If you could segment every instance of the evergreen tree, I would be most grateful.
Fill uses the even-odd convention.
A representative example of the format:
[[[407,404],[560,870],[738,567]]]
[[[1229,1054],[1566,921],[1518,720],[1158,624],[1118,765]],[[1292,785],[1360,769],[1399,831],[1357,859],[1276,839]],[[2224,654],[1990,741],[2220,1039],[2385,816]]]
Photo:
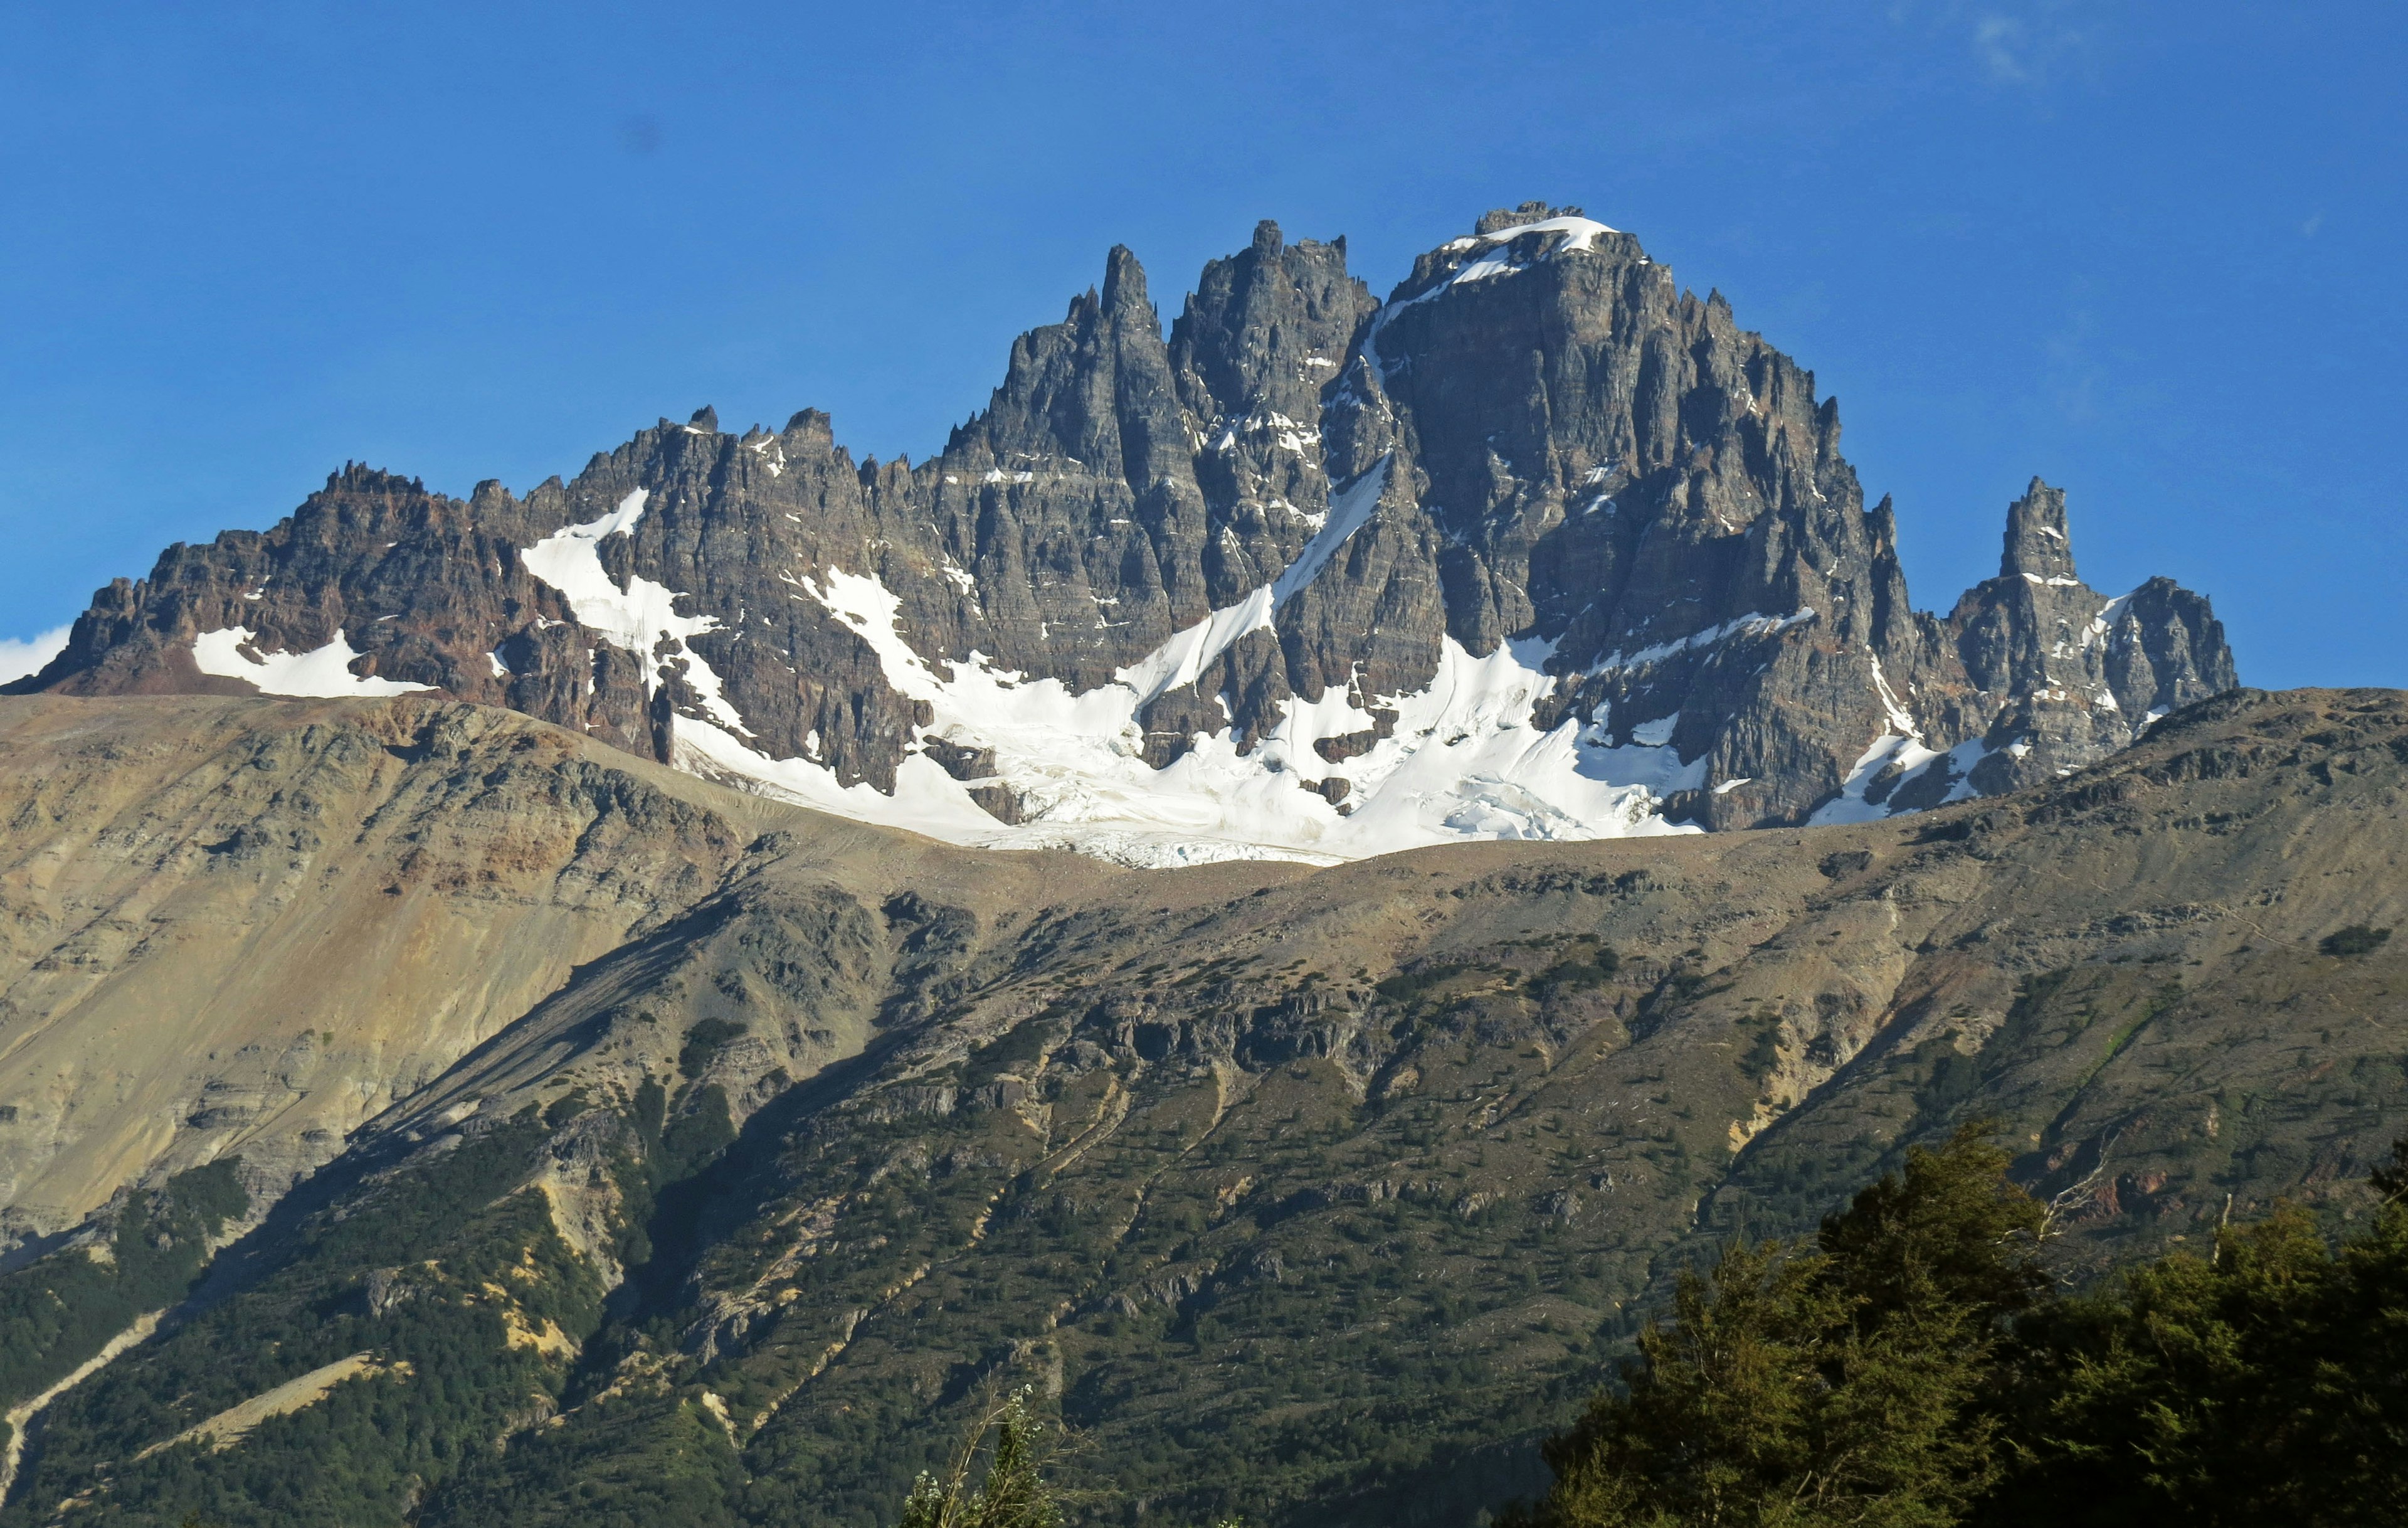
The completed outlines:
[[[2366,1229],[2334,1252],[2306,1213],[2285,1205],[2264,1223],[2221,1232],[2212,1261],[2179,1253],[2129,1274],[2107,1293],[2070,1302],[2027,1323],[2020,1363],[2019,1466],[1983,1520],[2003,1523],[2046,1520],[2068,1525],[2150,1521],[2216,1524],[2375,1525],[2408,1522],[2408,1205],[2401,1193],[2408,1142],[2373,1176],[2386,1199]]]
[[[2335,1249],[2304,1211],[2283,1205],[2262,1224],[2224,1230],[2210,1259],[2178,1251],[2089,1296],[2048,1302],[2035,1255],[2042,1212],[2004,1180],[2005,1154],[1963,1132],[1940,1152],[1912,1152],[1904,1171],[1867,1189],[1806,1247],[1728,1246],[1710,1274],[1681,1279],[1670,1322],[1647,1328],[1619,1396],[1598,1395],[1577,1425],[1545,1448],[1557,1479],[1537,1514],[1547,1528],[1792,1528],[2163,1522],[2363,1528],[2408,1522],[2408,1139],[2371,1176],[2380,1201],[2370,1221]]]
[[[1672,1324],[1648,1327],[1619,1396],[1599,1394],[1575,1429],[1546,1447],[1557,1480],[1538,1513],[1550,1527],[1804,1528],[1843,1524],[1908,1528],[1952,1524],[1998,1478],[1997,1423],[1986,1405],[2006,1320],[2029,1307],[2045,1282],[2035,1259],[2042,1211],[2004,1179],[2006,1156],[1969,1129],[1938,1151],[1911,1150],[1904,1173],[1885,1177],[1825,1223],[1813,1249],[1733,1245],[1706,1277],[1686,1274],[1679,1283]]]
[[[915,1481],[897,1528],[1059,1528],[1062,1519],[1054,1494],[1041,1476],[1046,1425],[1027,1413],[1027,1388],[1014,1391],[971,1431],[944,1481],[924,1472]],[[982,1486],[965,1495],[975,1455],[991,1431],[996,1438]]]

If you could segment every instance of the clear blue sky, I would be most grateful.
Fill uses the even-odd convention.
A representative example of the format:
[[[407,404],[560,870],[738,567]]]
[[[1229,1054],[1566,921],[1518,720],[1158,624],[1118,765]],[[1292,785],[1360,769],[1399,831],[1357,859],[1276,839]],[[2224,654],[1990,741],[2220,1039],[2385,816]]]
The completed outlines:
[[[2161,570],[2214,596],[2251,684],[2408,683],[2408,519],[2401,512],[2408,233],[2408,6],[2042,3],[1765,5],[5,5],[0,77],[0,638],[66,622],[109,575],[145,573],[162,544],[274,522],[348,457],[417,475],[452,493],[492,476],[521,489],[707,401],[731,428],[824,406],[856,454],[926,455],[989,392],[1015,331],[1056,319],[1118,241],[1138,251],[1168,318],[1206,258],[1240,248],[1263,215],[1299,237],[1348,236],[1354,267],[1381,293],[1485,208],[1543,196],[1629,230],[1698,292],[1711,287],[1841,398],[1847,450],[1873,495],[1895,493],[1916,602],[1938,609],[1995,567],[2003,507],[2034,471],[2069,489],[2082,570],[2111,590]]]

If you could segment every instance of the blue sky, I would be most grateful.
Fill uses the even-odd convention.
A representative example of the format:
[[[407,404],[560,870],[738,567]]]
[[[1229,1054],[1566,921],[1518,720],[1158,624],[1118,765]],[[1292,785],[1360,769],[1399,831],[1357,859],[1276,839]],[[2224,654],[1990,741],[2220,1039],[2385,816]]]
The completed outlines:
[[[2251,684],[2408,684],[2408,530],[2398,468],[2408,205],[2408,7],[1913,0],[1857,6],[891,4],[876,7],[273,4],[36,6],[7,0],[0,96],[0,639],[65,623],[108,576],[144,573],[163,544],[274,522],[346,459],[364,459],[459,493],[489,476],[521,489],[708,401],[731,428],[823,406],[856,454],[924,455],[987,396],[1016,331],[1056,319],[1118,241],[1139,252],[1168,318],[1206,258],[1240,248],[1264,215],[1297,238],[1348,236],[1353,267],[1380,293],[1486,208],[1543,196],[1633,232],[1688,285],[1711,287],[1841,398],[1846,450],[1873,495],[1896,495],[1912,589],[1930,608],[1995,569],[2004,505],[2035,471],[2068,489],[2083,572],[2111,590],[2164,571],[2213,596]]]

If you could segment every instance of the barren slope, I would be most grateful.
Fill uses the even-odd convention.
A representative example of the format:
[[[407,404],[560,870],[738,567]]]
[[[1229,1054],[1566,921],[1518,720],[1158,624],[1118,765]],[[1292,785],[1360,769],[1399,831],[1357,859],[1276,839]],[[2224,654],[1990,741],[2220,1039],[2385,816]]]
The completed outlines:
[[[691,780],[498,713],[459,706],[132,698],[107,704],[29,697],[0,703],[0,1222],[12,1239],[71,1228],[123,1186],[237,1152],[265,1191],[335,1155],[350,1130],[434,1077],[590,960],[691,903],[728,873],[753,829]]]

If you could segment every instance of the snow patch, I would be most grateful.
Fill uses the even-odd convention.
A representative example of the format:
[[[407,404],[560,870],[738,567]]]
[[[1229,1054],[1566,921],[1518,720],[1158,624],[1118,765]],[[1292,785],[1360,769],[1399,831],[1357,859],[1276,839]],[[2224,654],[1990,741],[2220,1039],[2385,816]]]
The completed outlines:
[[[2108,601],[2086,627],[2081,645],[2086,650],[2112,637],[2114,631],[2122,622],[2134,595],[2128,593]]]
[[[1257,588],[1239,604],[1213,612],[1206,620],[1177,634],[1139,663],[1117,670],[1114,678],[1137,691],[1142,705],[1197,680],[1208,667],[1246,634],[1272,627],[1277,610],[1313,581],[1340,548],[1369,519],[1385,484],[1392,458],[1384,455],[1372,468],[1333,497],[1326,523],[1273,584]]]
[[[1956,745],[1943,757],[1955,781],[1939,804],[1944,805],[1975,799],[1981,794],[1972,784],[1970,777],[1975,766],[1992,752],[1982,739],[1975,738]]]
[[[1808,819],[1811,826],[1870,822],[1892,814],[1885,801],[1867,800],[1867,790],[1888,771],[1900,775],[1899,783],[1944,755],[1925,745],[1916,727],[1888,684],[1878,656],[1871,656],[1871,670],[1877,695],[1884,709],[1886,728],[1857,758],[1842,784],[1841,793],[1816,809]]]
[[[1893,805],[1898,792],[1937,767],[1952,784],[1936,804],[1944,805],[1975,799],[1981,795],[1970,779],[1976,766],[1993,751],[1980,736],[1942,751],[1930,748],[1887,682],[1877,655],[1870,660],[1876,692],[1885,711],[1885,729],[1855,762],[1836,797],[1821,805],[1809,818],[1809,826],[1872,822],[1906,810]],[[1887,774],[1893,782],[1879,802],[1866,800],[1869,788]],[[2029,752],[2029,742],[2017,741],[2003,750],[2018,759]]]
[[[638,524],[647,496],[638,490],[599,521],[561,530],[521,554],[531,572],[566,597],[580,622],[638,655],[669,654],[702,701],[703,718],[680,714],[672,729],[672,761],[691,772],[847,817],[924,833],[953,843],[1001,848],[1069,848],[1130,865],[1162,866],[1267,858],[1324,863],[1470,838],[1572,840],[1701,830],[1665,823],[1657,811],[1666,795],[1704,786],[1706,759],[1684,762],[1670,742],[1674,718],[1637,728],[1638,740],[1618,747],[1601,727],[1570,717],[1541,729],[1537,711],[1556,689],[1553,642],[1513,640],[1479,657],[1447,637],[1430,684],[1412,694],[1367,696],[1355,675],[1314,699],[1289,698],[1275,726],[1242,754],[1234,728],[1195,734],[1178,759],[1154,770],[1140,716],[1151,700],[1196,679],[1246,633],[1271,627],[1281,609],[1312,583],[1375,512],[1391,466],[1387,458],[1332,496],[1326,522],[1278,577],[1180,633],[1098,688],[1075,694],[1059,680],[1009,671],[978,651],[946,662],[924,657],[902,637],[900,601],[877,577],[833,568],[786,581],[863,639],[896,692],[927,705],[931,717],[900,764],[891,795],[862,782],[842,785],[813,737],[799,759],[764,754],[688,640],[719,625],[708,615],[679,616],[676,592],[637,577],[623,587],[602,569],[599,543]],[[994,775],[978,783],[1010,790],[1027,821],[1003,825],[916,744],[925,739],[993,753]],[[1375,731],[1374,709],[1396,714],[1390,736],[1334,765],[1314,745]],[[1776,630],[1812,613],[1746,618],[1728,628]],[[1314,786],[1343,780],[1343,813]],[[961,587],[975,581],[947,564],[939,571]]]
[[[249,681],[263,694],[299,698],[383,697],[429,690],[436,686],[354,674],[350,666],[363,656],[350,645],[343,630],[338,628],[328,644],[303,654],[265,653],[255,659],[245,656],[240,649],[255,641],[255,634],[247,627],[237,627],[197,635],[193,649],[195,664],[203,673]]]
[[[1713,645],[1734,637],[1760,638],[1773,635],[1791,627],[1816,619],[1816,612],[1803,608],[1784,617],[1753,613],[1701,630],[1685,637],[1627,653],[1617,651],[1597,659],[1585,671],[1584,678],[1647,666],[1684,653]]]
[[[1680,714],[1676,712],[1671,715],[1633,727],[1630,730],[1631,741],[1639,745],[1648,747],[1661,747],[1668,744],[1680,721]]]
[[[1448,637],[1431,685],[1417,693],[1362,698],[1354,679],[1312,700],[1291,697],[1271,731],[1242,754],[1233,728],[1194,735],[1182,757],[1157,771],[1147,764],[1140,714],[1147,701],[1268,616],[1318,571],[1377,501],[1380,472],[1340,493],[1324,532],[1274,584],[1182,634],[1109,685],[1075,695],[1055,678],[1028,679],[975,652],[940,672],[900,636],[898,599],[876,578],[834,569],[797,585],[864,639],[896,690],[930,707],[924,736],[993,752],[996,783],[1012,792],[1029,821],[1006,827],[976,805],[966,787],[919,753],[906,757],[892,798],[861,785],[839,788],[829,771],[805,760],[769,760],[721,728],[680,719],[675,746],[681,765],[823,809],[962,843],[1010,848],[1069,847],[1131,865],[1179,865],[1250,857],[1327,862],[1473,837],[1568,840],[1698,830],[1666,824],[1656,811],[1665,794],[1702,786],[1706,761],[1684,763],[1666,745],[1617,747],[1573,717],[1541,731],[1533,716],[1558,681],[1545,670],[1552,643],[1512,641],[1477,658]],[[1360,756],[1331,765],[1314,744],[1374,730],[1373,707],[1396,712],[1393,733]],[[1305,785],[1333,778],[1347,781],[1347,814]]]
[[[626,496],[613,512],[589,524],[566,526],[521,552],[521,559],[533,575],[567,598],[578,622],[639,656],[650,655],[662,636],[681,641],[717,627],[719,622],[708,615],[680,616],[675,610],[677,592],[636,575],[623,590],[602,567],[597,547],[613,534],[631,533],[642,516],[650,490],[638,488]]]
[[[1600,223],[1580,216],[1563,216],[1517,224],[1488,234],[1461,237],[1441,247],[1448,252],[1466,252],[1509,244],[1531,233],[1549,233],[1562,236],[1543,257],[1591,251],[1598,238],[1616,231]]]
[[[676,613],[677,591],[633,574],[623,590],[603,568],[597,548],[611,535],[632,531],[643,514],[650,490],[637,489],[624,497],[613,512],[592,523],[568,526],[521,552],[521,559],[533,575],[566,597],[578,622],[642,660],[648,699],[657,688],[659,665],[654,656],[665,641],[685,664],[684,678],[712,719],[735,732],[750,733],[739,715],[724,698],[719,675],[686,644],[691,637],[721,628],[717,618],[705,614],[685,617]]]

